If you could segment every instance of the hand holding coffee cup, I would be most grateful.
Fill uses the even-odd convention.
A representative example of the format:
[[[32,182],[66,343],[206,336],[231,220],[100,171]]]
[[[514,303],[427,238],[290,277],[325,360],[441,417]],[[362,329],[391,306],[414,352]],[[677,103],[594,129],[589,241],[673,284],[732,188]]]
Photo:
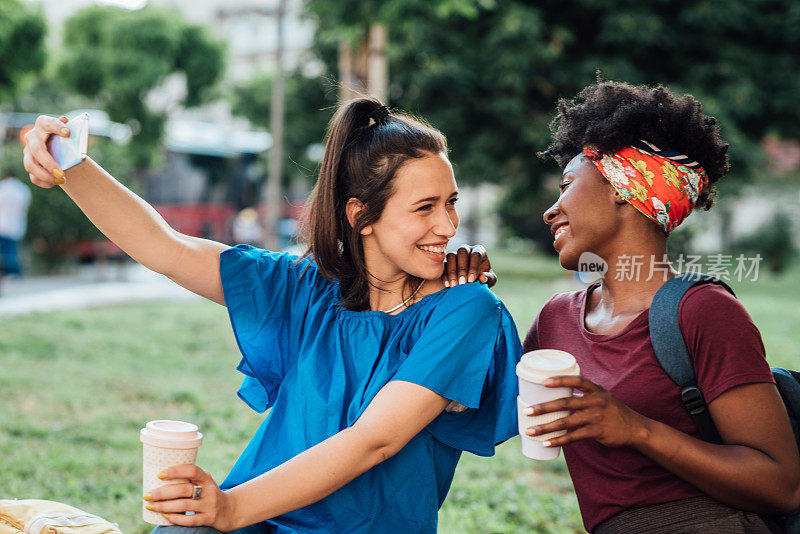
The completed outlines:
[[[209,526],[221,532],[227,532],[235,530],[232,498],[225,492],[221,490],[208,472],[193,464],[171,466],[161,473],[161,479],[167,484],[152,491],[147,502],[148,510],[161,516],[171,524],[187,527]]]
[[[566,444],[587,439],[592,439],[607,447],[615,447],[624,446],[638,448],[646,443],[650,433],[648,429],[652,421],[629,407],[607,390],[582,376],[557,376],[546,379],[543,385],[550,388],[576,390],[583,394],[568,396],[526,407],[523,414],[533,416],[551,415],[555,413],[565,413],[570,415],[547,423],[540,423],[526,429],[526,435],[534,437],[546,437],[551,447],[560,447]]]
[[[196,425],[180,421],[164,420],[150,421],[140,432],[140,440],[143,444],[143,493],[146,501],[150,500],[155,489],[166,484],[189,483],[187,479],[174,479],[166,480],[164,474],[168,468],[175,466],[195,463],[198,449],[202,442],[203,437]],[[168,525],[172,524],[162,514],[150,509],[152,505],[144,502],[142,506],[143,520],[153,525]]]
[[[516,370],[519,380],[519,396],[517,400],[518,412],[518,422],[523,454],[531,459],[548,460],[557,458],[561,447],[548,447],[545,443],[552,438],[564,435],[567,431],[563,430],[535,436],[528,435],[527,429],[532,426],[547,424],[569,415],[569,411],[559,411],[536,415],[529,415],[530,406],[572,396],[574,390],[570,387],[549,388],[543,384],[550,378],[558,376],[576,376],[580,374],[580,369],[574,357],[569,353],[558,350],[545,349],[525,353],[517,365]]]

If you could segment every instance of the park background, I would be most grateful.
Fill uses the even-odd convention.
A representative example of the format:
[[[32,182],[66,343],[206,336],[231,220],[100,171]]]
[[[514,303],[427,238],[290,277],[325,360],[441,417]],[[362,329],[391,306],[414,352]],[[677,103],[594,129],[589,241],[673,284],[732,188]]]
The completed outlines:
[[[719,185],[719,204],[708,213],[695,213],[670,239],[670,255],[710,258],[762,257],[758,274],[729,280],[761,330],[771,364],[800,368],[798,235],[800,228],[800,67],[800,5],[789,0],[581,1],[418,0],[352,1],[346,0],[182,1],[0,0],[0,135],[3,169],[23,177],[20,136],[40,113],[59,115],[91,110],[90,155],[150,202],[179,230],[231,243],[246,240],[276,248],[291,247],[293,226],[320,160],[325,126],[337,102],[360,91],[378,95],[392,107],[420,114],[447,135],[461,194],[462,225],[454,242],[486,243],[500,280],[496,288],[523,333],[551,294],[583,286],[558,266],[541,213],[557,196],[558,167],[535,156],[546,147],[556,103],[598,79],[665,85],[675,92],[694,94],[720,123],[722,137],[731,143],[731,172]],[[0,313],[0,498],[42,498],[63,501],[118,522],[125,533],[149,531],[139,519],[140,489],[139,428],[149,419],[174,418],[196,421],[207,437],[198,461],[220,481],[262,418],[235,399],[237,351],[224,309],[214,304],[188,299],[89,308],[93,287],[135,285],[138,274],[120,252],[107,244],[61,191],[34,188],[25,245],[26,275],[0,285],[0,312],[31,302],[54,302],[52,288],[78,287],[82,306],[58,305],[47,313]],[[582,532],[577,506],[563,461],[533,462],[520,456],[518,439],[501,446],[492,460],[465,455],[440,516],[441,532]]]

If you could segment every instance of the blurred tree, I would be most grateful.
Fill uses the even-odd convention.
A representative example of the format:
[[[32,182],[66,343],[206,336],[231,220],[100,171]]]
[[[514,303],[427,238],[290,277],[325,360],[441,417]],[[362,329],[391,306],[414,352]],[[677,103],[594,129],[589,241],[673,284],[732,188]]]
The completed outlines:
[[[45,65],[45,57],[44,40],[46,32],[46,26],[42,13],[34,11],[18,0],[0,0],[0,103],[13,96],[17,87],[24,76],[40,72]]]
[[[320,159],[308,150],[314,145],[323,143],[326,126],[336,105],[337,97],[335,85],[328,78],[318,77],[311,78],[304,76],[299,70],[287,75],[285,82],[286,100],[285,116],[283,177],[286,184],[297,178],[307,178],[313,176]],[[271,105],[271,94],[272,76],[268,73],[261,73],[242,84],[234,88],[232,96],[232,112],[247,119],[254,125],[269,129]]]
[[[782,273],[791,263],[797,255],[797,250],[793,243],[792,221],[788,214],[781,212],[776,212],[772,218],[759,227],[752,233],[738,240],[735,245],[735,252],[742,254],[749,258],[755,258],[757,254],[762,258],[767,268],[774,273]]]
[[[655,0],[647,3],[624,0],[457,0],[307,0],[318,25],[317,40],[318,53],[334,74],[339,39],[354,38],[370,24],[383,21],[389,30],[390,102],[400,108],[419,112],[447,134],[458,179],[464,183],[488,181],[506,185],[508,193],[500,214],[516,234],[548,242],[552,239],[541,221],[541,212],[558,196],[555,188],[548,187],[547,176],[558,172],[554,163],[541,160],[534,154],[546,147],[558,97],[572,98],[581,88],[596,81],[598,69],[602,78],[636,83],[663,84],[677,92],[691,92],[703,102],[707,113],[719,118],[723,137],[731,143],[732,175],[720,184],[725,191],[762,174],[764,159],[759,142],[768,131],[790,139],[800,137],[800,115],[795,96],[800,93],[800,32],[800,4],[792,0],[776,0],[732,3],[721,0]]]
[[[77,94],[73,91],[66,88],[51,74],[45,73],[27,81],[21,85],[16,95],[10,101],[10,108],[16,112],[42,114],[58,116],[66,110],[82,109],[91,107],[92,103],[89,98]]]
[[[59,67],[60,79],[69,87],[81,94],[96,99],[115,121],[133,123],[136,133],[129,147],[137,169],[144,169],[153,163],[166,119],[166,109],[152,110],[146,102],[148,94],[169,76],[180,71],[186,78],[186,95],[182,102],[167,103],[166,106],[184,104],[190,106],[202,103],[224,71],[225,62],[223,45],[211,37],[208,31],[200,27],[187,24],[177,14],[148,7],[135,11],[106,6],[91,6],[80,11],[65,22],[64,54]]]

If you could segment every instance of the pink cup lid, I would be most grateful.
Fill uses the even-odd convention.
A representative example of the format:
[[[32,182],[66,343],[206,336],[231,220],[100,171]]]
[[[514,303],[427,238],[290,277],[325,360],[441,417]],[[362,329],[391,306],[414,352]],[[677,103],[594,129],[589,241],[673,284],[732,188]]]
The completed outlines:
[[[580,370],[574,356],[564,351],[549,349],[543,349],[525,353],[516,367],[516,374],[521,378],[530,382],[540,383],[552,376],[579,375]]]
[[[140,434],[140,441],[146,444],[159,447],[171,449],[190,449],[197,448],[201,445],[203,436],[198,430],[197,426],[191,423],[171,420],[158,420],[148,422],[145,428],[141,429]]]

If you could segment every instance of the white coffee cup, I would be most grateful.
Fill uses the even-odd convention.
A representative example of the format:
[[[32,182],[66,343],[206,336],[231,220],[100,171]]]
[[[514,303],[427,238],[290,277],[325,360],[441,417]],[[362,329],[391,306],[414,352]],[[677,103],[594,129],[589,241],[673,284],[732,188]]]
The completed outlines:
[[[157,477],[160,473],[171,466],[195,463],[198,449],[202,442],[202,435],[195,424],[180,421],[166,420],[149,421],[140,432],[140,440],[143,444],[143,494],[149,494],[152,490],[167,484],[185,483],[189,481],[182,479],[171,480],[167,483]],[[145,522],[155,525],[170,525],[171,523],[159,513],[145,509],[147,502],[143,500],[142,517]]]
[[[525,353],[515,368],[519,381],[519,396],[517,400],[519,432],[521,436],[523,454],[530,458],[540,460],[551,460],[557,458],[560,452],[560,447],[545,447],[542,442],[566,434],[564,430],[529,437],[526,432],[529,427],[548,423],[569,415],[569,411],[561,411],[535,416],[525,415],[524,410],[530,406],[547,402],[572,395],[574,389],[570,387],[550,388],[541,384],[552,376],[579,375],[580,369],[574,357],[567,352],[551,349],[543,349]]]

